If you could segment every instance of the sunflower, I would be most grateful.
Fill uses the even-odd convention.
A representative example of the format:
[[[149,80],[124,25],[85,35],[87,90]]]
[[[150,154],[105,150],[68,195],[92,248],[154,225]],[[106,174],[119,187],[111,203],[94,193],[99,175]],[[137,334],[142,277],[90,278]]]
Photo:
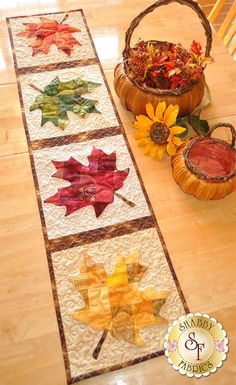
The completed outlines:
[[[138,130],[135,134],[135,139],[138,141],[138,145],[144,147],[144,153],[150,155],[156,159],[161,159],[165,151],[171,156],[176,154],[176,148],[182,144],[182,140],[178,137],[174,136],[183,133],[186,129],[180,126],[174,125],[179,111],[179,105],[169,105],[166,109],[166,102],[163,101],[158,104],[155,111],[151,103],[146,104],[146,111],[148,116],[142,115],[136,116],[136,120],[134,123],[134,127]]]

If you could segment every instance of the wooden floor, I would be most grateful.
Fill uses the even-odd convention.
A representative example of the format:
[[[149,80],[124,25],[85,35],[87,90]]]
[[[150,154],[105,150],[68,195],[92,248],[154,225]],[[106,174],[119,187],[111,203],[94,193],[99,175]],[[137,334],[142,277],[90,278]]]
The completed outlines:
[[[214,22],[213,25],[217,32],[220,29],[221,25],[225,18],[230,8],[233,3],[233,0],[227,0],[224,5],[218,16]],[[214,1],[204,0],[200,0],[199,3],[201,6],[206,15],[208,15],[214,5]]]
[[[236,192],[220,201],[202,202],[184,194],[172,179],[169,158],[157,163],[146,156],[133,139],[132,115],[124,110],[114,92],[113,83],[113,70],[120,57],[124,44],[124,34],[131,20],[152,2],[148,0],[66,0],[6,0],[0,4],[0,32],[1,40],[0,63],[0,217],[1,251],[0,270],[1,277],[0,290],[0,385],[66,385],[66,379],[53,301],[42,232],[19,103],[15,74],[5,19],[6,16],[26,15],[83,8],[100,58],[133,152],[136,159],[179,280],[191,312],[206,312],[222,323],[229,337],[229,355],[222,368],[215,374],[201,380],[186,378],[175,372],[167,362],[165,357],[160,357],[144,363],[84,381],[82,385],[165,385],[180,384],[233,385],[236,381]],[[236,65],[215,32],[213,54],[216,62],[206,70],[206,77],[212,93],[212,104],[204,110],[203,117],[208,119],[210,124],[221,121],[226,121],[236,125]],[[183,13],[177,18],[172,17],[167,29],[163,24],[157,25],[150,15],[150,23],[140,27],[139,34],[156,31],[158,38],[165,40],[179,34],[178,38],[187,46],[200,30],[199,26]],[[204,0],[203,9],[208,13],[212,5]]]

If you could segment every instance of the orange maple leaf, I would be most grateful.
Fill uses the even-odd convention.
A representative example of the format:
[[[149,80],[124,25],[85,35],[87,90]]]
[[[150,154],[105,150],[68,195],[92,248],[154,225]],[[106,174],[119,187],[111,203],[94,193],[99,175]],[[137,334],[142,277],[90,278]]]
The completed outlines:
[[[196,40],[193,40],[191,46],[190,51],[196,55],[199,56],[201,56],[203,52],[201,51],[202,49],[202,47],[200,43],[195,41]]]
[[[19,33],[18,32],[18,36],[23,36],[30,37],[35,36],[36,40],[29,45],[33,48],[32,56],[41,53],[47,54],[52,44],[54,44],[61,50],[70,56],[72,50],[74,45],[82,45],[71,34],[75,32],[80,32],[80,30],[76,28],[72,27],[68,24],[61,24],[54,20],[51,20],[45,17],[40,17],[40,23],[24,23],[26,30]]]
[[[116,339],[125,341],[140,346],[145,346],[145,342],[140,335],[140,329],[161,323],[168,322],[160,314],[160,310],[166,301],[168,295],[168,291],[157,291],[151,288],[143,290],[139,290],[138,285],[147,269],[139,263],[139,251],[134,251],[127,257],[118,254],[113,274],[108,275],[104,268],[103,264],[94,262],[92,258],[87,255],[84,256],[84,260],[80,267],[80,276],[69,279],[80,293],[84,300],[84,307],[72,314],[74,318],[90,325],[92,329],[103,332],[99,342],[93,353],[93,356],[96,360],[108,332]]]

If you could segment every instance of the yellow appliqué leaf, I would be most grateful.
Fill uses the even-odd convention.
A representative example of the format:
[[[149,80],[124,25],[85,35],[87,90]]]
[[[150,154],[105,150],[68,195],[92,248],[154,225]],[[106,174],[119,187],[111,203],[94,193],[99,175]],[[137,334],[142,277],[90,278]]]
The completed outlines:
[[[140,291],[138,286],[143,276],[147,272],[147,268],[139,263],[140,255],[138,251],[133,251],[129,256],[117,255],[115,267],[112,274],[108,275],[104,268],[103,264],[94,262],[92,258],[86,255],[80,266],[80,277],[71,277],[69,280],[80,293],[84,300],[84,307],[72,314],[74,318],[90,325],[95,330],[104,332],[93,354],[95,360],[98,356],[99,352],[108,332],[116,339],[125,341],[140,346],[145,346],[145,343],[140,336],[140,329],[167,321],[160,316],[160,310],[166,301],[168,295],[167,291],[157,291],[150,288]]]

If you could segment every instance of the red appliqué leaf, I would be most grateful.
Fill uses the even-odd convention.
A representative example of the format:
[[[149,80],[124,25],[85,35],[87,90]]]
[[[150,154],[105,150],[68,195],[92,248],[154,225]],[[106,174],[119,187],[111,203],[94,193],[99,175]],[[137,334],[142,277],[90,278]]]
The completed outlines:
[[[72,184],[68,187],[60,188],[56,194],[46,199],[44,203],[52,203],[58,206],[66,206],[66,216],[79,209],[90,205],[93,206],[97,217],[99,217],[105,209],[107,205],[113,202],[115,192],[123,186],[123,182],[127,177],[129,173],[129,168],[121,171],[116,169],[116,151],[108,155],[101,150],[94,147],[91,153],[88,157],[89,163],[87,167],[72,157],[67,161],[52,161],[57,170],[53,177],[60,178],[68,181]]]
[[[72,27],[68,24],[61,24],[54,20],[49,19],[44,17],[40,17],[40,23],[23,23],[26,27],[26,31],[20,32],[17,36],[23,36],[30,37],[35,36],[36,40],[29,45],[33,48],[32,56],[41,53],[47,54],[52,44],[54,44],[61,50],[70,56],[72,50],[74,45],[81,45],[79,41],[78,41],[73,37],[72,33],[76,32],[80,32],[80,30],[76,28]]]

